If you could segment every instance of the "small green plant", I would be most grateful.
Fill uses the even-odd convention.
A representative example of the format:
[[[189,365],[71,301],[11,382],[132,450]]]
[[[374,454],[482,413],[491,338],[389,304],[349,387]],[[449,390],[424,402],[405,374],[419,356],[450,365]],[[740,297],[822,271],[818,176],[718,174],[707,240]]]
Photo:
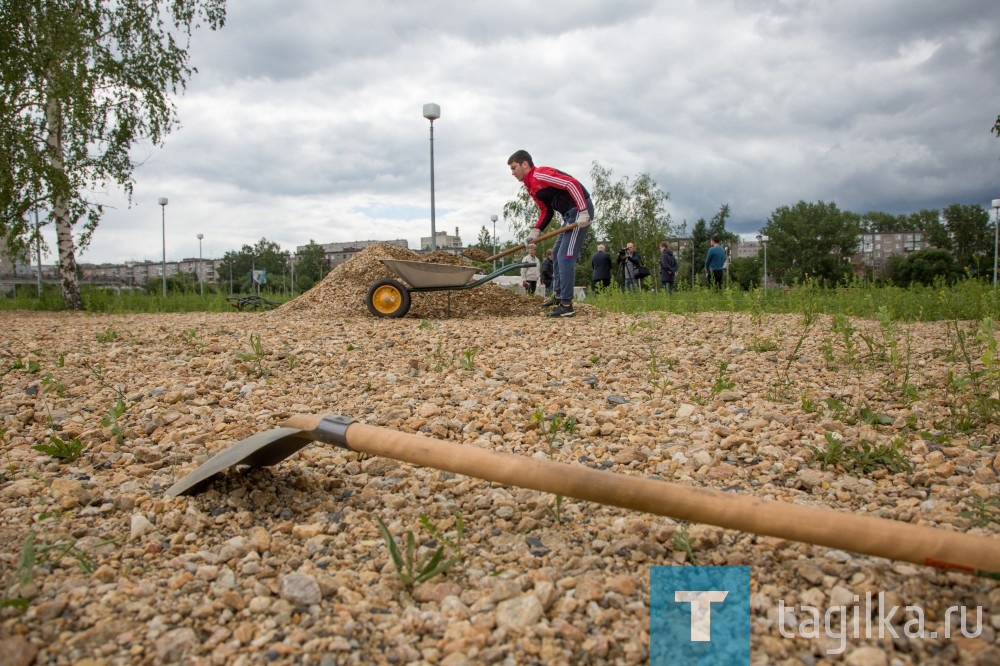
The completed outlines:
[[[61,398],[66,396],[68,392],[68,387],[50,373],[46,373],[41,380],[42,390],[46,393],[52,393]]]
[[[538,423],[547,444],[549,458],[554,460],[557,450],[556,442],[560,430],[570,433],[574,431],[577,424],[576,417],[565,418],[561,415],[556,415],[547,420],[542,410],[538,408],[531,419]],[[556,493],[554,503],[554,508],[549,509],[557,523],[561,523],[561,511],[564,497]]]
[[[723,391],[732,389],[735,385],[734,383],[726,374],[728,367],[728,362],[722,360],[719,365],[719,371],[713,383],[711,391],[712,395],[717,395]]]
[[[96,338],[99,343],[104,344],[110,343],[116,341],[119,337],[118,333],[112,328],[109,327],[101,331],[96,334]]]
[[[31,374],[37,374],[41,369],[41,364],[37,361],[32,359],[28,361],[26,366],[27,370]]]
[[[433,368],[435,372],[441,372],[447,367],[451,367],[452,360],[448,358],[444,351],[442,339],[438,339],[437,343],[433,351],[430,355],[433,362]]]
[[[1000,497],[992,497],[986,498],[973,494],[963,501],[968,508],[960,511],[958,515],[963,518],[970,519],[972,527],[987,527],[994,523],[1000,526]]]
[[[423,329],[429,329],[433,328],[433,324],[428,320],[421,320],[420,325],[419,323],[418,328]]]
[[[110,429],[113,439],[120,446],[124,441],[124,432],[121,424],[119,420],[126,410],[126,405],[122,399],[118,398],[114,404],[107,411],[101,420],[101,425]]]
[[[270,374],[263,365],[265,354],[259,333],[250,333],[250,351],[246,352],[239,350],[234,352],[244,363],[248,364],[245,369],[248,374],[253,376],[260,377]]]
[[[27,609],[30,603],[29,599],[10,596],[14,586],[30,584],[34,579],[34,569],[39,566],[49,568],[57,565],[67,557],[73,557],[82,573],[89,575],[97,568],[92,558],[78,547],[76,540],[61,540],[51,544],[40,541],[35,531],[31,530],[22,542],[19,560],[12,579],[6,586],[0,600],[0,608],[9,607],[23,611]],[[51,514],[44,513],[39,516],[40,520],[50,518]],[[111,542],[103,542],[101,545]]]
[[[589,358],[590,363],[594,365],[596,365],[601,361],[600,356],[596,355],[591,355]]]
[[[801,398],[800,403],[802,410],[806,413],[815,413],[818,409],[818,407],[814,401],[807,395],[803,395]]]
[[[55,435],[49,435],[49,444],[36,444],[33,449],[43,453],[61,462],[67,463],[72,462],[78,459],[85,448],[78,438],[73,438],[68,441],[65,441]]]
[[[686,554],[688,559],[692,565],[697,566],[698,559],[693,549],[693,539],[690,535],[688,525],[684,524],[673,533],[672,542],[674,549],[678,550]]]
[[[820,463],[821,468],[825,470],[827,466],[843,464],[845,459],[845,449],[843,441],[832,433],[828,432],[824,434],[827,446],[823,449],[811,444],[807,446],[813,454],[815,459]]]
[[[809,449],[824,470],[829,466],[838,466],[847,471],[856,471],[867,475],[882,468],[894,473],[912,470],[913,466],[910,460],[903,456],[904,440],[899,438],[887,443],[875,444],[866,439],[862,439],[854,446],[847,446],[842,439],[829,432],[825,433],[826,447],[822,449],[814,445],[809,445]]]
[[[346,347],[346,351],[350,352],[355,350],[359,348],[354,345],[355,344],[349,343],[348,343]]]
[[[286,358],[287,365],[289,370],[294,370],[299,364],[297,357],[294,355],[288,355]]]
[[[755,336],[751,341],[750,345],[750,349],[758,353],[770,352],[779,349],[779,346],[777,342],[771,338]]]
[[[427,551],[420,555],[413,532],[408,530],[404,537],[402,547],[391,534],[381,517],[377,517],[379,530],[388,548],[392,562],[402,583],[408,588],[431,579],[445,572],[463,559],[461,552],[461,542],[464,535],[464,525],[461,515],[455,510],[455,538],[450,538],[430,522],[429,518],[424,514],[420,514],[419,521],[430,534],[433,540]]]
[[[469,371],[474,370],[475,366],[475,357],[478,351],[477,347],[469,350],[465,350],[459,360],[459,364],[462,369]]]

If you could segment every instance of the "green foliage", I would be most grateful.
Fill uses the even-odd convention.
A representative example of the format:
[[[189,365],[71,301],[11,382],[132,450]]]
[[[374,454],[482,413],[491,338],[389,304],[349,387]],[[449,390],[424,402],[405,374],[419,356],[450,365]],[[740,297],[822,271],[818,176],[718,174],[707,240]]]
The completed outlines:
[[[112,328],[109,327],[104,330],[97,333],[96,336],[97,341],[102,344],[106,344],[114,341],[118,339],[118,333]]]
[[[717,395],[722,392],[734,388],[735,384],[726,374],[728,367],[728,362],[724,361],[720,361],[718,372],[714,380],[711,391],[712,395]]]
[[[697,557],[693,549],[693,540],[689,532],[688,524],[684,524],[673,532],[672,539],[673,548],[686,554],[688,560],[692,565],[697,566]]]
[[[30,600],[22,597],[11,596],[12,591],[18,586],[28,585],[34,581],[36,567],[50,569],[61,564],[66,557],[73,558],[83,575],[90,575],[96,568],[96,564],[89,554],[79,548],[77,540],[60,539],[50,543],[40,538],[35,531],[31,530],[22,542],[17,566],[12,572],[12,578],[5,586],[4,592],[0,597],[0,608],[9,607],[24,611],[30,606]],[[40,521],[50,518],[51,514],[44,513],[39,515]],[[100,545],[112,542],[104,541]]]
[[[854,446],[847,446],[843,440],[832,433],[825,433],[826,446],[822,449],[812,444],[808,446],[816,461],[820,463],[822,469],[832,466],[840,467],[846,471],[855,471],[866,475],[882,469],[895,473],[913,470],[912,462],[903,455],[905,440],[898,438],[889,443],[874,444],[866,439],[862,439]]]
[[[325,273],[328,273],[324,247],[311,239],[308,244],[295,254],[295,286],[299,293],[305,292],[319,282]]]
[[[890,260],[889,277],[896,284],[906,286],[914,284],[930,286],[941,280],[944,284],[953,285],[964,275],[962,270],[949,250],[935,247],[929,247],[909,254],[904,257],[894,257]]]
[[[547,445],[550,460],[554,460],[557,452],[557,438],[560,431],[570,434],[574,431],[577,425],[576,417],[565,417],[560,414],[555,415],[549,419],[545,417],[544,413],[539,407],[532,416],[533,421],[539,424],[540,431],[544,437]],[[555,494],[554,505],[550,510],[557,523],[561,523],[561,510],[563,502],[563,495]]]
[[[380,533],[389,551],[391,559],[401,582],[408,588],[412,588],[415,584],[424,582],[444,573],[463,559],[461,552],[461,542],[464,535],[464,526],[462,516],[454,510],[455,524],[455,538],[447,537],[438,527],[433,525],[425,514],[420,514],[419,521],[430,534],[433,541],[426,552],[420,553],[413,532],[408,530],[404,537],[402,547],[391,534],[381,517],[376,517]]]
[[[69,463],[78,459],[85,448],[78,438],[73,438],[68,441],[65,441],[55,435],[49,435],[49,444],[36,444],[33,449],[43,453],[63,463]]]
[[[107,411],[101,420],[101,425],[110,429],[113,438],[116,443],[120,445],[124,442],[124,432],[121,424],[119,420],[126,410],[125,403],[120,397]]]
[[[250,375],[256,377],[263,377],[271,373],[264,367],[263,362],[266,355],[262,343],[260,333],[250,333],[250,351],[248,352],[237,350],[233,353],[246,364],[245,371]]]
[[[253,245],[246,244],[238,251],[227,251],[216,268],[216,275],[220,282],[226,282],[231,274],[233,280],[232,291],[237,294],[263,292],[270,294],[289,291],[291,272],[289,265],[290,252],[281,249],[279,243],[262,238]],[[315,271],[314,263],[318,260],[322,262],[322,246],[306,247],[310,254],[304,269],[300,264],[296,270],[296,281],[301,280],[304,270],[307,277]],[[266,270],[265,284],[257,286],[252,283],[252,271]]]
[[[959,511],[959,517],[970,519],[972,527],[988,527],[992,524],[1000,525],[1000,497],[991,497],[985,498],[975,494],[971,494],[964,500],[964,504],[969,508]]]
[[[768,277],[784,284],[791,284],[813,278],[827,285],[834,285],[847,280],[851,272],[850,259],[858,247],[861,228],[858,216],[841,211],[835,204],[822,202],[812,203],[801,201],[793,206],[781,206],[773,212],[761,232],[770,237],[768,248]]]
[[[176,0],[152,3],[139,0],[82,3],[71,0],[53,0],[43,3],[12,1],[0,5],[0,66],[2,70],[4,131],[0,133],[0,155],[5,156],[7,178],[0,179],[0,233],[15,257],[39,236],[27,213],[40,208],[49,212],[41,225],[54,224],[59,236],[79,242],[58,244],[66,307],[79,310],[83,305],[75,275],[75,247],[86,248],[104,210],[92,195],[112,184],[121,188],[131,200],[133,163],[131,149],[138,143],[159,146],[176,124],[176,110],[172,99],[192,74],[187,46],[193,28],[203,25],[215,30],[225,23],[225,0]],[[83,228],[73,231],[81,219]]]
[[[949,370],[946,383],[946,390],[950,396],[948,402],[953,427],[964,432],[970,430],[980,424],[995,423],[1000,417],[1000,367],[999,344],[993,318],[984,318],[978,325],[974,339],[982,348],[977,359],[972,348],[973,343],[956,321],[953,325],[953,339],[959,359],[965,366],[965,374]]]
[[[462,354],[462,358],[459,359],[459,364],[462,369],[469,371],[474,370],[475,366],[475,357],[479,349],[473,348],[474,349],[465,350]]]

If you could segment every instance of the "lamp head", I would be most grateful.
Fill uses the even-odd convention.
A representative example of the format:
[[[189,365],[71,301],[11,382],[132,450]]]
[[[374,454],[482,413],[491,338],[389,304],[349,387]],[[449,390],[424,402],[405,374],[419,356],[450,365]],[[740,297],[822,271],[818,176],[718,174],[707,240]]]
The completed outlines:
[[[441,113],[439,104],[429,103],[423,105],[423,116],[432,122],[440,117]]]
[[[164,206],[168,205],[168,199],[165,197],[161,197],[158,201],[159,205]]]
[[[994,209],[1000,209],[1000,199],[993,199],[992,202],[991,207]]]
[[[498,216],[494,214],[490,216],[491,221],[495,223],[498,219]]]
[[[205,236],[201,233],[199,233],[198,235],[197,233],[197,238],[199,241],[203,239],[204,237]]]

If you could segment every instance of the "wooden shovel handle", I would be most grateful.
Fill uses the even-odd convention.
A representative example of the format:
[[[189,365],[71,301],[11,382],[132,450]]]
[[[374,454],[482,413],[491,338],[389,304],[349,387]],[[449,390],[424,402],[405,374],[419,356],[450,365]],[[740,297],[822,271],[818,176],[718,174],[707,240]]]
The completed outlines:
[[[819,507],[764,500],[759,498],[597,470],[588,467],[494,451],[353,422],[337,438],[324,435],[320,416],[296,416],[286,421],[285,426],[304,430],[299,435],[331,442],[358,451],[490,481],[685,520],[941,568],[994,577],[1000,576],[1000,539],[945,530],[871,516],[850,514]]]
[[[541,235],[533,241],[533,245],[539,242],[556,236],[567,231],[577,228],[577,224],[573,223],[561,227],[553,231]],[[501,252],[484,260],[484,263],[489,262],[519,251],[523,251],[527,248],[524,243],[519,244]]]

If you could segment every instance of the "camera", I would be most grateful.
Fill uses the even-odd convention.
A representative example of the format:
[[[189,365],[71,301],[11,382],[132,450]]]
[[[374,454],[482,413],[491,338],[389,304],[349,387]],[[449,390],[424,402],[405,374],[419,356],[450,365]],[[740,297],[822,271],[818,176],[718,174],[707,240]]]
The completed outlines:
[[[626,248],[620,248],[618,251],[618,256],[623,258],[626,254],[627,250]]]

